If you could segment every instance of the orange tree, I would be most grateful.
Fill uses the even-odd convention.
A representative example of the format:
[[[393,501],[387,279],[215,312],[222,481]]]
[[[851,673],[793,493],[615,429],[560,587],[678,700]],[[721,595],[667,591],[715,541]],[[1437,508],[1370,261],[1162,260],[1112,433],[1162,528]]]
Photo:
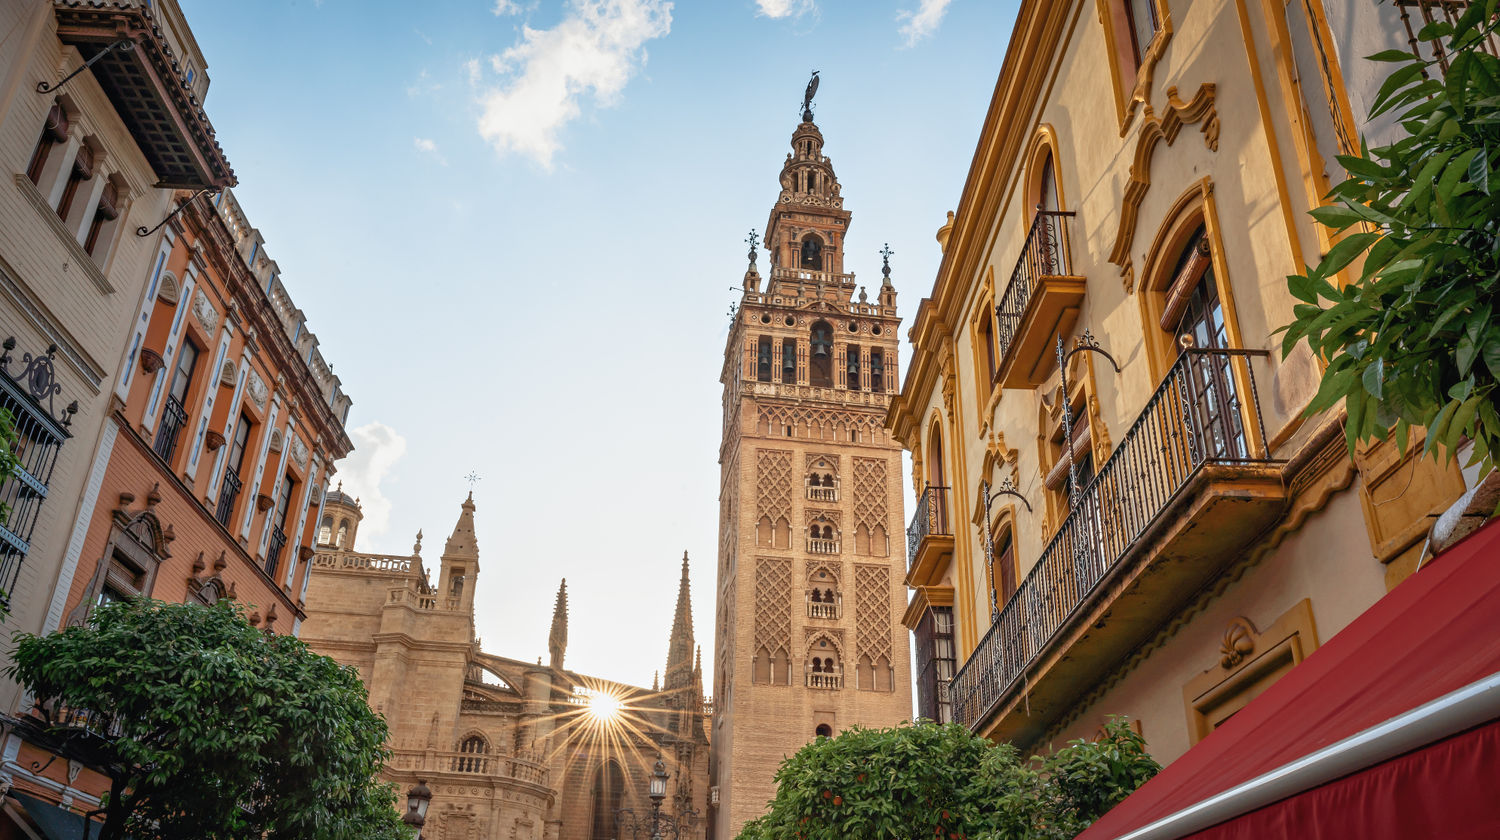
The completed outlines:
[[[927,721],[885,729],[851,728],[835,738],[819,738],[785,761],[776,774],[777,792],[766,815],[745,825],[738,840],[841,840],[852,836],[868,840],[1058,840],[1076,835],[1156,773],[1160,766],[1146,753],[1144,742],[1123,720],[1113,719],[1095,741],[1078,740],[1053,753],[1024,760],[1012,744],[993,744],[957,724],[937,725]]]
[[[17,634],[13,661],[5,672],[25,687],[47,714],[29,715],[16,721],[35,741],[77,751],[81,761],[111,779],[103,800],[100,840],[178,840],[189,837],[222,840],[397,840],[412,837],[395,810],[395,791],[376,777],[387,757],[385,721],[367,706],[366,692],[356,672],[314,652],[295,637],[266,633],[249,625],[238,606],[174,604],[143,599],[100,606],[85,624],[46,636]],[[86,730],[78,729],[80,719],[92,722]]]
[[[1319,391],[1305,411],[1311,416],[1343,401],[1347,411],[1346,436],[1351,453],[1358,441],[1393,436],[1405,452],[1412,426],[1425,429],[1425,451],[1452,456],[1465,440],[1474,443],[1470,461],[1484,477],[1500,462],[1500,178],[1500,59],[1485,51],[1500,31],[1496,0],[1448,4],[1463,11],[1454,21],[1440,20],[1423,27],[1416,39],[1434,44],[1447,60],[1446,74],[1438,60],[1394,49],[1370,57],[1393,65],[1372,106],[1372,118],[1393,113],[1406,134],[1393,143],[1337,159],[1350,176],[1331,191],[1331,203],[1310,212],[1320,223],[1344,234],[1317,265],[1288,279],[1290,291],[1299,301],[1284,336],[1284,353],[1304,340],[1315,355],[1327,360]],[[1340,285],[1339,273],[1362,257],[1357,278]]]

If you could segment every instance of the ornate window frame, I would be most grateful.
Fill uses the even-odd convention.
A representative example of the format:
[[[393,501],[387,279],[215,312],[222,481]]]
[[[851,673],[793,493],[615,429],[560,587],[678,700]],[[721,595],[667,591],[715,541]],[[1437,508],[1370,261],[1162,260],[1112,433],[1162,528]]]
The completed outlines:
[[[1219,663],[1186,682],[1183,688],[1190,743],[1195,744],[1291,670],[1319,646],[1310,599],[1303,599],[1261,632],[1248,618],[1241,616],[1230,620],[1221,644]]]
[[[1148,106],[1155,70],[1172,38],[1173,27],[1167,0],[1144,0],[1154,5],[1158,25],[1151,42],[1143,47],[1137,62],[1126,4],[1131,0],[1096,0],[1104,37],[1119,126],[1119,136],[1125,137],[1137,112]]]

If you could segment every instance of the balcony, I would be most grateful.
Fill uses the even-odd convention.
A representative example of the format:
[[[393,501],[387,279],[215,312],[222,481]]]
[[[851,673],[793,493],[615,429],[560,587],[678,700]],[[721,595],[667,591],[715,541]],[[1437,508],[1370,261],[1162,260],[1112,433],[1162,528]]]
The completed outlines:
[[[220,489],[215,516],[223,527],[230,528],[230,521],[236,499],[242,487],[242,482],[234,467],[227,467],[224,474]]]
[[[954,541],[947,501],[949,487],[928,485],[920,495],[915,512],[907,530],[909,569],[906,582],[909,587],[932,585],[940,579],[947,560],[953,553]]]
[[[1096,476],[1078,494],[1075,505],[952,682],[953,718],[990,738],[1029,744],[1072,707],[1079,696],[1153,633],[1281,516],[1287,496],[1278,463],[1268,458],[1251,363],[1265,351],[1185,350]]]
[[[174,396],[169,395],[166,400],[156,438],[153,445],[153,451],[170,467],[181,430],[187,421],[187,412],[178,399]]]
[[[1057,335],[1070,333],[1076,322],[1085,291],[1086,279],[1071,274],[1071,255],[1066,223],[1075,214],[1068,212],[1038,210],[1008,284],[996,308],[996,340],[999,365],[995,379],[1003,388],[1027,388],[1043,383],[1054,361],[1052,343]]]
[[[832,539],[808,538],[807,543],[807,551],[812,554],[835,555],[840,553],[838,539]]]
[[[831,487],[811,486],[806,487],[806,496],[808,500],[826,502],[837,502],[838,498],[838,492],[836,487]]]
[[[825,673],[807,672],[805,684],[808,688],[828,690],[840,690],[843,686],[843,675],[839,673]]]
[[[842,602],[841,595],[836,595],[833,601],[820,600],[815,601],[809,596],[806,602],[807,606],[807,614],[809,618],[836,620],[841,618],[841,610]]]
[[[447,775],[499,777],[503,779],[545,787],[548,783],[548,768],[539,763],[512,755],[447,751],[413,750],[395,750],[388,764],[391,770],[415,773],[431,773],[441,777]],[[468,785],[472,781],[461,781]],[[475,701],[463,701],[467,704]]]
[[[235,176],[215,137],[215,132],[185,77],[184,69],[168,42],[151,0],[119,0],[103,4],[88,0],[54,0],[58,40],[77,48],[84,61],[96,60],[89,69],[118,113],[158,179],[157,187],[186,189],[219,188],[235,185]]]
[[[282,528],[278,526],[273,529],[266,555],[265,570],[267,575],[274,578],[279,562],[279,556],[287,541],[287,537]]]

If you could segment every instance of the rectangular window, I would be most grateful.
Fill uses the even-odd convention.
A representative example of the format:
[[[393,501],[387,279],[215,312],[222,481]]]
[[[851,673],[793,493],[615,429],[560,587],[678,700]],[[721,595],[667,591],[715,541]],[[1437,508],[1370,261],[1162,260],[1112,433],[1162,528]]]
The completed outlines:
[[[267,552],[265,570],[268,576],[275,576],[281,554],[287,542],[286,525],[295,481],[289,473],[283,477],[276,504],[273,521],[275,522]]]
[[[225,528],[229,527],[235,503],[242,486],[241,474],[251,423],[248,417],[242,413],[237,423],[226,459],[225,471],[220,488],[216,514],[216,518]]]
[[[942,724],[952,721],[952,713],[949,686],[957,668],[952,607],[932,606],[923,616],[916,630],[918,683],[918,715]]]
[[[170,466],[182,428],[186,425],[188,416],[185,404],[199,354],[197,346],[191,341],[185,339],[180,350],[153,449]]]

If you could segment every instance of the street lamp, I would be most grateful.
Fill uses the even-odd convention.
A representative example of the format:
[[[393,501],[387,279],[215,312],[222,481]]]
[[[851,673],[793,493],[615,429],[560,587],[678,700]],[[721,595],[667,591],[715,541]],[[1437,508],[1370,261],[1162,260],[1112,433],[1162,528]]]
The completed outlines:
[[[678,802],[676,815],[662,815],[659,810],[667,794],[667,782],[670,775],[663,760],[658,756],[648,780],[648,796],[652,804],[652,811],[649,821],[643,817],[637,818],[634,809],[623,808],[616,811],[616,822],[622,837],[628,828],[631,838],[638,838],[644,829],[649,829],[649,840],[664,840],[664,831],[674,840],[680,840],[682,829],[690,830],[698,813],[689,807],[685,798]]]
[[[425,817],[432,798],[432,792],[427,786],[425,780],[419,780],[417,784],[408,791],[408,812],[402,816],[402,822],[416,828],[417,832],[416,836],[417,840],[421,840],[422,830],[425,824]]]

